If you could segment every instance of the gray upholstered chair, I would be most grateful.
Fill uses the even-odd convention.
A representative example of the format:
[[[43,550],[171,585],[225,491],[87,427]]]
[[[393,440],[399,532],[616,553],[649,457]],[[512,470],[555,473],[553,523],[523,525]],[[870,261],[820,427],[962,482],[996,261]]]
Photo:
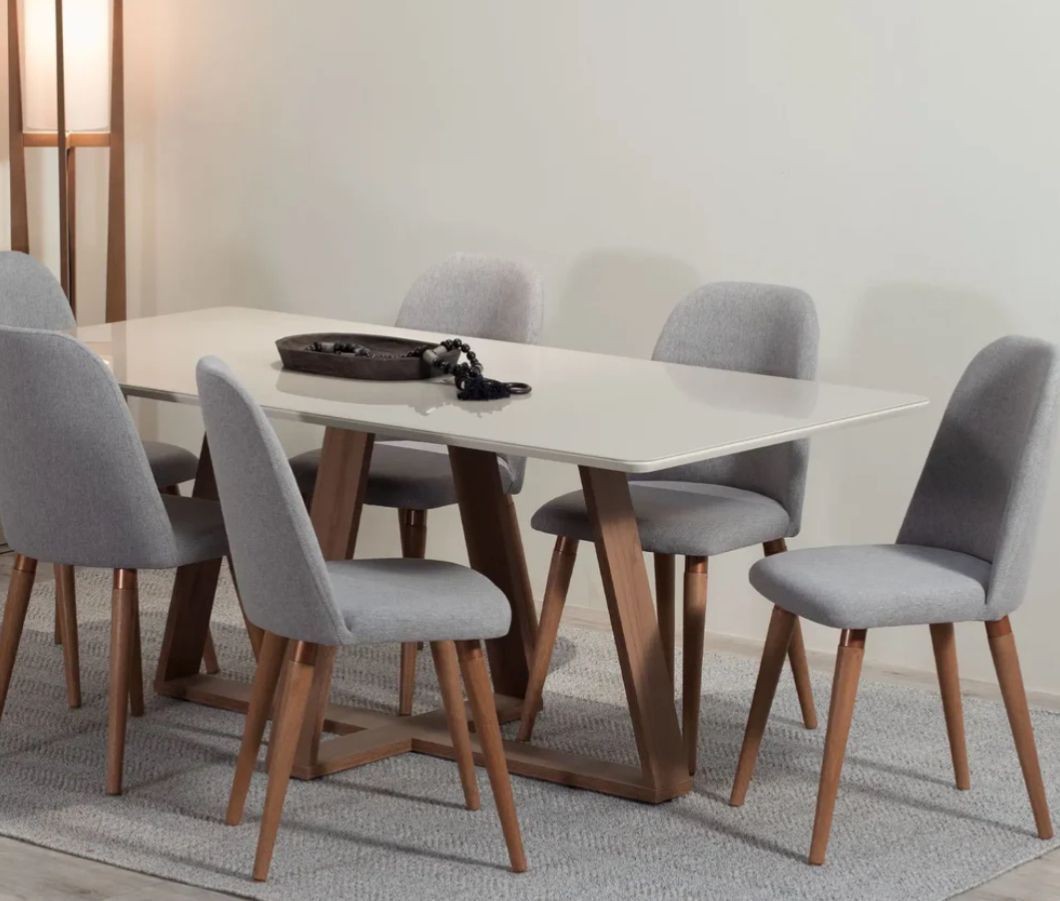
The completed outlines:
[[[682,722],[689,772],[696,768],[706,600],[708,559],[724,552],[761,544],[767,556],[786,550],[785,539],[799,533],[808,455],[808,442],[799,441],[632,477],[630,489],[643,549],[654,554],[658,619],[672,679],[674,648],[674,556],[684,555]],[[813,301],[803,292],[789,287],[741,283],[712,283],[695,290],[673,310],[655,346],[653,360],[801,379],[813,378],[817,366],[818,328]],[[550,500],[533,515],[532,528],[556,536],[519,736],[522,741],[530,738],[564,605],[579,541],[593,541],[593,532],[581,490]],[[806,728],[816,728],[816,717],[801,631],[796,629],[789,653]]]
[[[205,357],[198,365],[197,378],[215,472],[246,616],[264,635],[226,819],[231,826],[239,824],[286,650],[291,650],[270,746],[269,778],[253,874],[260,881],[267,877],[319,647],[419,640],[430,641],[468,808],[477,810],[479,799],[458,668],[462,668],[513,871],[521,872],[526,865],[493,697],[480,639],[503,636],[509,631],[511,614],[507,598],[484,575],[455,564],[422,559],[392,559],[325,562],[297,485],[277,437],[262,412],[220,360]]]
[[[159,494],[120,387],[103,361],[75,338],[55,332],[0,327],[0,462],[0,512],[6,539],[16,554],[0,634],[0,715],[4,707],[23,628],[38,561],[113,569],[113,582],[106,788],[109,794],[121,793],[127,706],[142,714],[143,702],[137,584],[137,570],[172,568],[224,557],[227,547],[220,507],[217,502]]]
[[[48,268],[29,255],[18,252],[0,251],[0,326],[62,331],[73,329],[76,323],[71,307],[60,284]],[[57,643],[61,643],[63,631],[71,631],[73,644],[64,646],[64,664],[67,670],[68,701],[72,708],[80,707],[81,701],[74,576],[72,569],[55,565],[56,591],[55,635]],[[143,441],[144,447],[154,479],[160,490],[170,494],[179,494],[179,484],[195,478],[198,462],[194,454],[176,445],[154,441]],[[205,655],[209,672],[217,670],[216,657],[211,639]],[[62,617],[68,614],[71,620],[69,630],[64,630]]]
[[[399,310],[396,326],[435,332],[441,337],[483,338],[533,344],[539,337],[543,314],[541,281],[532,269],[514,262],[471,254],[456,254],[424,272],[412,286]],[[365,501],[369,505],[397,508],[403,558],[421,558],[425,555],[427,511],[455,504],[457,497],[445,446],[409,441],[376,443],[372,455]],[[399,712],[405,716],[412,712],[417,644],[406,644],[402,646],[399,681]],[[303,496],[310,499],[320,461],[319,449],[294,457],[290,461]],[[525,469],[525,458],[500,457],[502,483],[509,497],[521,490]]]
[[[988,345],[971,361],[949,402],[895,544],[798,550],[757,563],[749,573],[753,586],[775,604],[731,796],[732,805],[742,805],[749,786],[793,623],[798,616],[841,630],[809,862],[824,863],[847,738],[850,730],[867,630],[900,625],[929,625],[933,645],[957,789],[970,788],[953,623],[983,621],[1040,838],[1049,839],[1053,831],[1009,616],[1022,602],[1050,459],[1060,383],[1057,349],[1041,340],[1010,336]]]

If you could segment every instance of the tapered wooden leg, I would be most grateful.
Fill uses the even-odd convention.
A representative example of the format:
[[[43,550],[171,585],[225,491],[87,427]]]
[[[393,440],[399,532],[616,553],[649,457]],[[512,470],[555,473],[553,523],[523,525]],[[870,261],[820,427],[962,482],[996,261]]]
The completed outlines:
[[[970,789],[970,779],[958,669],[954,627],[952,623],[932,624],[930,630],[947,732],[957,788],[963,790]]]
[[[1009,618],[1005,617],[1000,621],[986,623],[986,630],[995,667],[1034,816],[1039,837],[1043,839],[1052,839],[1053,831],[1028,705],[1014,638]]]
[[[287,646],[287,640],[266,631],[261,645],[253,684],[252,693],[226,814],[226,824],[234,826],[241,822],[252,777],[256,764],[265,727],[271,713],[276,688]]]
[[[130,650],[129,695],[130,712],[133,717],[143,717],[145,710],[143,684],[143,673],[139,603],[137,596],[132,608],[132,616]]]
[[[836,798],[853,714],[863,658],[866,630],[844,630],[840,638],[835,671],[811,845],[808,863],[821,866],[825,860]]]
[[[791,667],[804,724],[807,729],[817,729],[818,722],[813,695],[808,662],[800,621],[796,619],[788,649],[788,657]],[[787,551],[786,540],[781,538],[763,543],[763,549],[766,556],[770,556]]]
[[[400,538],[403,558],[423,559],[425,555],[427,528],[426,521],[427,513],[423,510],[399,509],[398,513]],[[412,714],[415,686],[416,663],[420,644],[416,642],[406,642],[401,644],[401,653],[399,677],[399,714],[404,717]]]
[[[697,761],[699,721],[707,596],[707,559],[703,557],[686,557],[684,580],[682,711],[684,745],[689,774],[695,774]]]
[[[21,555],[17,555],[10,577],[7,598],[0,627],[0,718],[2,716],[5,705],[35,577],[37,561]]]
[[[63,565],[55,565],[56,595],[59,605],[59,625],[62,641],[68,704],[71,709],[79,708],[82,702],[79,661],[79,644],[74,575],[74,567]]]
[[[480,642],[476,641],[461,641],[457,646],[462,674],[470,699],[477,732],[508,851],[512,871],[518,873],[526,871],[527,865],[507,767],[491,684]]]
[[[317,646],[301,642],[294,645],[287,669],[286,683],[278,721],[274,730],[275,745],[269,769],[268,783],[253,871],[253,879],[264,882],[268,875],[285,798],[313,680]]]
[[[578,547],[578,540],[561,536],[556,539],[551,560],[527,687],[521,714],[521,720],[517,740],[530,741],[536,717],[541,705],[543,688],[548,672],[569,587]]]
[[[478,810],[480,806],[480,796],[477,782],[463,695],[461,688],[459,666],[455,644],[451,642],[431,642],[431,650],[437,675],[450,734],[453,744],[466,806],[470,810]]]
[[[774,606],[763,649],[760,666],[729,802],[734,806],[741,806],[744,802],[753,774],[758,754],[796,619],[793,614]]]
[[[129,692],[129,675],[132,656],[133,631],[137,596],[137,575],[135,570],[114,570],[112,602],[110,664],[110,679],[108,703],[108,718],[106,792],[111,795],[121,795]]]
[[[203,661],[203,668],[207,674],[219,674],[220,668],[215,645],[211,630],[207,632],[204,646]]]
[[[61,624],[62,612],[62,601],[60,595],[60,591],[58,575],[58,564],[55,567],[56,572],[54,604],[54,621],[53,640],[54,644],[58,646],[62,644],[63,638],[63,632]]]
[[[654,553],[655,590],[657,618],[664,654],[669,672],[672,689],[674,682],[675,633],[675,555]]]

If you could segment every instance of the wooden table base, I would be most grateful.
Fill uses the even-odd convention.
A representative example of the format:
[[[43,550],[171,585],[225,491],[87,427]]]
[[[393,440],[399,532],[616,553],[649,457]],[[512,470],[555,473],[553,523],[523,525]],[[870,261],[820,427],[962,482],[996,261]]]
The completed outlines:
[[[641,766],[623,765],[519,742],[504,743],[511,773],[651,803],[659,803],[689,792],[692,786],[673,702],[673,687],[652,600],[626,476],[621,473],[582,467],[581,473]],[[470,564],[503,591],[512,607],[512,624],[508,635],[485,642],[501,721],[519,718],[538,624],[513,501],[503,490],[495,453],[450,447],[449,453]],[[442,710],[410,717],[329,704],[334,649],[324,649],[314,671],[304,727],[295,756],[293,776],[310,779],[402,753],[415,752],[445,757],[455,756]],[[209,626],[220,561],[180,568],[178,572],[155,683],[157,693],[242,713],[249,708],[251,685],[198,673]],[[326,560],[343,560],[353,556],[374,438],[370,434],[328,427],[325,435],[310,516]],[[208,448],[204,442],[194,496],[217,498]],[[478,745],[473,741],[477,761],[482,762]]]
[[[455,756],[443,710],[436,710],[410,717],[330,703],[325,712],[324,729],[333,736],[323,738],[314,765],[296,764],[291,774],[299,780],[310,780],[410,751],[454,760]],[[639,767],[604,761],[585,755],[554,750],[523,742],[505,741],[504,746],[509,769],[512,774],[649,803],[662,803],[690,792],[693,779],[685,773],[669,784],[654,785]],[[247,711],[251,690],[250,684],[219,676],[201,674],[155,685],[159,694],[236,712]],[[497,695],[497,708],[502,722],[518,720],[521,710],[521,699]],[[472,730],[472,743],[476,764],[483,765],[481,749]]]

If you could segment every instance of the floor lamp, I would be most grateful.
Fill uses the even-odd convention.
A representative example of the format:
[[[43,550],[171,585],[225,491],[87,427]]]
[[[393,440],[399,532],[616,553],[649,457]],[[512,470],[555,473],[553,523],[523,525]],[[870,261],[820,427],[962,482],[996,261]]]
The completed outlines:
[[[83,148],[109,148],[108,220],[105,313],[107,322],[126,319],[124,120],[123,63],[123,0],[7,0],[8,35],[11,249],[29,253],[29,237],[25,156],[26,148],[58,148],[60,251],[60,280],[76,315],[76,150]]]

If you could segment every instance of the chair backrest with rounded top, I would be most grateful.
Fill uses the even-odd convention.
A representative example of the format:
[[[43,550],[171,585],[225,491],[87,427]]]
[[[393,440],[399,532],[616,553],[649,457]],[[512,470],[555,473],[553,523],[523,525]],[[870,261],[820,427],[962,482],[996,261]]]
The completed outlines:
[[[531,344],[538,342],[543,322],[543,294],[540,278],[531,267],[512,261],[475,254],[459,253],[451,256],[426,270],[413,284],[401,305],[396,323],[399,327],[439,332],[439,337],[481,338]],[[513,476],[512,492],[517,493],[521,488],[525,473],[526,458],[504,455]],[[492,360],[484,359],[488,374]]]
[[[996,619],[1008,614],[1022,602],[1050,462],[1060,391],[1060,364],[1056,347],[1040,339],[1008,335],[986,346],[970,362],[951,396],[899,533],[898,542],[944,548],[975,556],[992,564],[987,604]]]
[[[4,251],[0,253],[0,326],[9,326],[60,331],[75,328],[76,322],[67,298],[59,282],[48,268],[29,255],[20,252]]]
[[[214,357],[203,358],[197,366],[197,381],[213,466],[241,598],[249,621],[281,637],[329,645],[348,643],[351,637],[335,605],[322,553],[290,466],[276,434],[256,402],[244,390],[225,363]]]
[[[532,268],[516,262],[474,254],[455,254],[426,270],[413,284],[400,307],[396,324],[400,327],[439,332],[440,337],[476,337],[522,343],[536,343],[540,334],[543,315],[542,287],[539,277]]]
[[[110,568],[148,568],[168,565],[175,555],[173,531],[129,411],[112,373],[94,352],[70,336],[50,331],[0,327],[0,512],[6,539],[15,551],[38,560]]]
[[[653,360],[799,379],[814,379],[817,365],[819,329],[813,300],[803,291],[791,287],[753,283],[723,282],[707,284],[695,290],[673,309],[656,343]],[[806,440],[762,448],[633,477],[638,480],[668,480],[718,484],[757,492],[778,501],[790,516],[789,536],[797,534],[800,528],[809,448]]]

